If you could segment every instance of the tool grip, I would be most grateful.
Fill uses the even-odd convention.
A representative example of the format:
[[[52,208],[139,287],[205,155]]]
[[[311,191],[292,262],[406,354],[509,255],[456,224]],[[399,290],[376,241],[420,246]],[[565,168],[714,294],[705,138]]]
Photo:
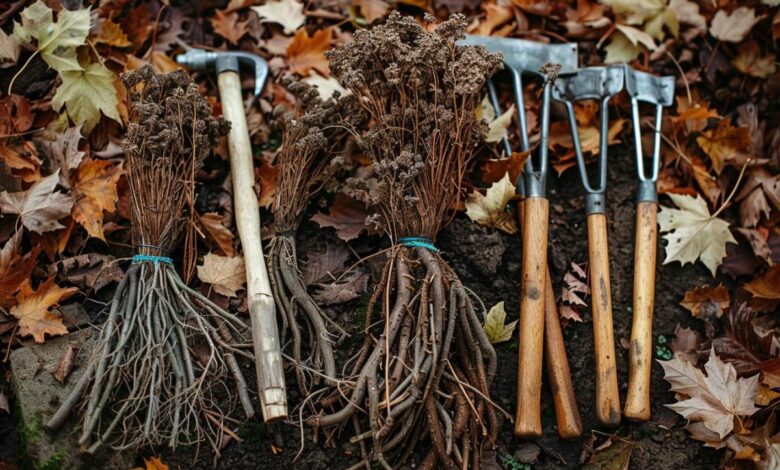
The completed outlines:
[[[554,292],[548,268],[546,275],[545,302],[545,352],[547,372],[552,391],[556,415],[559,436],[564,439],[572,439],[580,436],[582,432],[582,424],[574,392],[564,340]]]
[[[628,392],[624,412],[626,417],[633,420],[644,421],[650,419],[650,388],[652,357],[652,322],[654,303],[657,233],[657,202],[641,202],[637,204],[634,263],[633,318],[629,357],[629,373]]]
[[[614,341],[611,298],[606,216],[602,213],[594,213],[587,216],[590,278],[592,301],[592,311],[594,334],[596,377],[596,415],[598,420],[604,424],[611,425],[619,424],[621,416],[617,378],[615,346]]]
[[[544,333],[545,290],[546,286],[549,203],[546,198],[531,197],[524,201],[523,248],[523,261],[521,287],[518,360],[517,407],[514,434],[519,437],[536,437],[542,435],[541,414],[540,410]]]
[[[243,251],[246,271],[248,300],[260,401],[264,419],[267,422],[287,418],[287,411],[285,381],[280,342],[276,320],[275,308],[261,243],[258,199],[254,190],[254,174],[253,158],[242,97],[240,77],[237,72],[228,71],[218,74],[218,84],[224,117],[232,123],[228,138],[236,224]]]

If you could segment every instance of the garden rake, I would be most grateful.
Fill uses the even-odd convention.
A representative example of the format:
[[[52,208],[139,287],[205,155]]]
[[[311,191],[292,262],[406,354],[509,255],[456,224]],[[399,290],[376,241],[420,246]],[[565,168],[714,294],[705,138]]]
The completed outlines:
[[[621,417],[619,398],[613,328],[607,232],[607,221],[605,211],[605,194],[607,174],[609,117],[608,106],[610,99],[624,88],[624,74],[622,65],[605,67],[589,67],[578,70],[578,74],[558,79],[553,88],[553,97],[566,106],[581,182],[586,192],[586,206],[590,279],[595,351],[596,381],[596,416],[600,422],[610,425],[618,425]],[[595,185],[590,180],[579,136],[574,103],[583,100],[599,100],[600,130],[597,181]]]
[[[552,79],[542,70],[549,64],[560,64],[559,75],[572,74],[577,68],[577,44],[543,44],[519,39],[475,36],[468,35],[462,43],[468,45],[480,45],[492,52],[502,52],[504,64],[511,73],[515,104],[518,114],[522,151],[530,150],[528,126],[523,93],[523,74],[544,79],[541,109],[541,135],[537,163],[529,157],[523,173],[516,183],[518,194],[526,198],[518,206],[522,228],[523,263],[518,368],[518,393],[514,434],[520,437],[542,436],[541,413],[541,378],[544,343],[547,349],[547,364],[553,391],[560,435],[568,439],[581,435],[581,422],[575,399],[547,263],[547,244],[549,203],[546,198],[546,182],[548,161],[549,111]],[[493,106],[497,108],[498,102],[494,85],[489,80],[488,89]],[[507,156],[511,155],[511,147],[505,138],[504,143]]]
[[[644,421],[650,419],[650,385],[652,358],[652,322],[654,303],[657,235],[657,192],[656,185],[659,169],[662,116],[664,106],[671,106],[674,98],[675,80],[673,76],[657,77],[625,66],[626,88],[631,100],[635,155],[639,182],[637,196],[633,292],[633,318],[629,357],[629,382],[624,414],[628,419]],[[653,146],[650,171],[648,176],[643,157],[639,102],[655,105],[655,121],[653,129]]]

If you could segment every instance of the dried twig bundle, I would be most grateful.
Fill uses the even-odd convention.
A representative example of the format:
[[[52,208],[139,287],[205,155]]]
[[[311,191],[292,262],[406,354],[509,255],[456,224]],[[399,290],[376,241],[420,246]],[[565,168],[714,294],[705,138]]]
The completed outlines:
[[[188,225],[185,214],[194,197],[194,176],[218,137],[227,132],[228,122],[213,118],[211,108],[184,72],[157,75],[149,66],[122,76],[130,95],[130,121],[124,143],[132,201],[132,237],[138,253],[116,291],[90,361],[83,375],[47,426],[51,429],[60,427],[71,411],[81,402],[82,430],[79,441],[85,451],[91,454],[106,442],[120,449],[149,445],[199,444],[205,440],[218,453],[233,410],[236,392],[247,417],[254,414],[245,382],[235,356],[253,357],[243,337],[249,329],[241,319],[225,311],[185,284],[174,268],[169,253],[176,247]],[[227,386],[227,376],[233,376],[236,385]]]
[[[317,90],[302,82],[289,82],[288,87],[299,99],[300,105],[294,113],[277,109],[276,118],[283,130],[283,142],[276,162],[280,170],[277,182],[277,191],[272,208],[274,215],[276,233],[270,244],[269,259],[269,275],[275,300],[292,340],[292,355],[299,387],[304,397],[310,393],[312,386],[320,382],[321,374],[331,378],[336,378],[336,365],[332,344],[343,330],[326,316],[308,293],[298,267],[295,235],[308,204],[345,162],[340,154],[349,135],[349,129],[358,126],[364,115],[356,105],[354,96],[334,97],[322,102]]]
[[[461,183],[475,148],[487,128],[475,115],[481,89],[488,77],[501,67],[501,58],[481,48],[456,46],[455,41],[464,36],[465,18],[457,15],[429,31],[412,19],[393,12],[383,26],[355,33],[354,41],[328,53],[333,74],[354,94],[371,118],[371,126],[357,139],[372,159],[379,184],[373,192],[363,191],[363,199],[378,210],[370,219],[394,241],[381,278],[367,308],[365,320],[366,337],[362,349],[349,365],[350,371],[334,392],[319,401],[321,413],[308,419],[309,424],[326,428],[353,422],[365,464],[373,460],[387,468],[396,467],[409,458],[420,441],[428,438],[432,443],[419,468],[480,468],[481,449],[494,447],[498,425],[496,410],[489,397],[489,387],[496,370],[496,354],[481,326],[472,297],[432,243],[438,233],[452,217],[451,212],[462,196]],[[368,414],[368,430],[362,433],[358,410]],[[373,441],[370,453],[362,443],[365,439]]]

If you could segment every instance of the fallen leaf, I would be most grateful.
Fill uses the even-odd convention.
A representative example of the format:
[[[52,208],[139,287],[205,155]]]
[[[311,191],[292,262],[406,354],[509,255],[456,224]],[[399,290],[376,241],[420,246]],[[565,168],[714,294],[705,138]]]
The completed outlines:
[[[86,229],[89,235],[105,241],[103,230],[103,219],[104,213],[114,213],[118,199],[117,186],[118,181],[122,174],[122,164],[107,160],[84,160],[79,167],[74,183],[74,195],[76,199],[72,212],[73,218]]]
[[[235,45],[248,31],[247,25],[248,21],[239,21],[239,13],[235,12],[230,12],[226,13],[221,10],[216,10],[213,15],[209,20],[216,33],[227,40],[230,43]],[[264,8],[262,7],[254,7],[257,8]]]
[[[478,189],[469,194],[465,202],[466,214],[470,220],[483,226],[498,229],[509,234],[517,233],[518,229],[515,212],[507,209],[507,204],[516,197],[516,188],[506,172],[503,178],[489,187],[484,196]]]
[[[491,36],[495,29],[511,21],[514,17],[514,12],[510,4],[505,4],[482,2],[481,7],[485,13],[485,17],[478,22],[477,26],[469,29],[469,33],[481,36]]]
[[[239,256],[231,257],[223,257],[209,252],[203,259],[203,265],[197,267],[197,274],[201,282],[211,284],[217,293],[228,297],[236,297],[238,290],[242,289],[246,282],[246,275],[245,266],[243,258]]]
[[[280,169],[277,165],[272,164],[268,158],[263,158],[262,164],[257,168],[260,184],[260,193],[258,203],[261,208],[270,208],[274,201],[277,192]]]
[[[699,287],[685,293],[684,298],[680,305],[691,312],[694,317],[710,319],[719,318],[728,310],[730,303],[730,298],[728,290],[721,284],[715,287],[710,287],[706,285]]]
[[[761,275],[748,282],[744,287],[754,298],[751,304],[754,308],[758,306],[760,310],[769,311],[773,309],[780,301],[780,263],[775,263]],[[762,301],[757,305],[753,305],[757,301]]]
[[[335,77],[325,78],[315,72],[311,72],[309,76],[303,79],[302,81],[307,83],[317,89],[320,98],[324,101],[333,97],[336,92],[338,92],[340,96],[346,96],[350,94],[349,90],[344,89]]]
[[[355,0],[353,4],[360,8],[360,13],[369,25],[370,24],[386,16],[390,9],[390,5],[386,2],[382,0]]]
[[[312,295],[313,299],[320,305],[325,306],[338,305],[358,298],[367,291],[369,276],[364,270],[354,270],[337,281],[324,284],[316,284],[314,293]]]
[[[667,242],[665,264],[678,260],[683,265],[695,262],[698,258],[705,264],[714,276],[726,253],[726,243],[737,243],[729,229],[729,223],[710,214],[705,200],[699,196],[693,197],[685,195],[667,194],[679,209],[662,206],[658,216],[660,232],[667,232],[663,237]]]
[[[117,107],[119,102],[114,84],[115,75],[98,61],[88,65],[84,70],[66,71],[61,73],[62,84],[58,88],[52,100],[52,107],[58,112],[65,106],[70,117],[75,123],[83,126],[85,132],[90,132],[100,120],[101,112],[106,116],[120,123],[121,119]]]
[[[720,121],[715,129],[703,132],[696,140],[701,148],[710,158],[712,162],[714,170],[719,174],[727,164],[732,164],[736,161],[738,156],[747,154],[751,145],[749,129],[742,127],[732,127],[730,120],[727,118]]]
[[[302,278],[305,284],[309,285],[322,282],[327,279],[335,279],[335,275],[344,269],[344,265],[350,258],[350,252],[342,245],[336,245],[329,243],[325,245],[325,251],[309,252],[302,271]]]
[[[55,169],[61,169],[60,176],[60,185],[66,188],[71,188],[71,172],[79,167],[86,152],[79,150],[79,143],[83,139],[80,126],[69,127],[66,131],[56,135],[55,140],[39,139],[35,140],[36,144],[43,148],[45,153],[54,164]]]
[[[124,31],[121,29],[120,25],[109,19],[103,19],[100,23],[99,35],[93,40],[98,44],[104,44],[115,47],[124,48],[132,46],[132,42],[128,38]]]
[[[490,342],[494,344],[507,341],[511,339],[514,330],[518,322],[518,320],[506,324],[506,313],[503,300],[495,305],[491,307],[486,316],[483,328]]]
[[[137,467],[131,470],[169,470],[169,466],[162,462],[162,460],[158,457],[152,457],[148,459],[144,458],[145,468]]]
[[[287,64],[291,72],[299,74],[303,76],[309,76],[312,70],[316,70],[320,74],[325,77],[330,77],[330,71],[327,59],[324,54],[326,50],[330,49],[333,36],[332,28],[327,28],[316,31],[313,36],[310,37],[304,28],[297,30],[292,42],[287,49]]]
[[[671,0],[669,3],[669,8],[675,12],[680,23],[688,24],[694,26],[698,33],[702,33],[707,31],[707,25],[705,17],[699,12],[699,6],[697,3],[687,0]]]
[[[57,272],[58,268],[61,268],[60,277],[68,282],[77,286],[83,291],[90,291],[95,292],[100,290],[109,284],[115,282],[120,282],[124,276],[124,272],[113,256],[94,253],[88,253],[62,259],[50,267],[49,273],[53,274]]]
[[[587,304],[579,294],[585,296],[590,295],[590,288],[587,282],[587,274],[577,263],[571,262],[572,271],[565,273],[564,278],[565,286],[562,287],[561,300],[571,305],[575,305],[586,306]]]
[[[234,246],[234,237],[231,231],[223,223],[223,216],[214,212],[197,216],[199,221],[209,236],[216,244],[223,254],[229,257],[234,257],[236,253]]]
[[[338,237],[344,241],[349,241],[358,237],[360,233],[370,228],[366,224],[366,219],[368,215],[364,206],[359,202],[339,192],[331,205],[328,214],[320,213],[315,214],[311,219],[322,227],[331,227],[335,229]]]
[[[51,68],[61,73],[68,71],[78,71],[82,69],[76,57],[76,48],[85,44],[89,32],[90,22],[90,9],[86,8],[74,10],[62,10],[58,12],[57,22],[53,22],[53,10],[39,0],[21,12],[21,23],[14,22],[13,36],[25,46],[36,49]],[[32,45],[32,39],[36,40],[36,45]]]
[[[683,361],[676,357],[669,361],[659,361],[664,370],[665,378],[671,385],[671,390],[689,398],[666,406],[692,421],[700,421],[709,430],[718,434],[719,438],[723,439],[734,430],[734,418],[749,417],[759,410],[753,403],[758,389],[758,374],[748,378],[737,378],[737,373],[733,366],[722,362],[713,349],[705,366],[706,375],[690,363]]]
[[[515,110],[514,105],[511,105],[508,110],[488,123],[489,124],[488,132],[484,140],[485,142],[490,143],[498,142],[503,139],[506,134],[507,129],[511,123]]]
[[[607,441],[608,445],[603,445],[596,449],[586,465],[582,466],[583,469],[592,470],[628,470],[629,467],[631,454],[635,445],[623,439],[611,438]]]
[[[772,209],[769,204],[780,210],[780,175],[772,175],[762,166],[751,169],[736,198],[736,201],[740,202],[740,218],[741,222],[744,227],[753,227],[757,226],[762,217],[769,218]]]
[[[642,46],[651,51],[655,50],[657,47],[653,38],[646,33],[636,28],[630,26],[617,24],[617,32],[610,37],[610,42],[604,48],[607,54],[605,58],[604,62],[608,64],[615,63],[628,63],[636,59],[642,50]]]
[[[16,297],[18,304],[11,309],[10,313],[19,320],[19,336],[33,336],[36,343],[44,343],[46,334],[57,336],[67,334],[67,330],[62,321],[62,317],[54,313],[50,309],[59,305],[60,302],[72,296],[79,290],[75,287],[67,288],[61,288],[54,283],[54,276],[39,285],[37,291],[33,290],[28,282],[24,285]]]
[[[68,345],[61,357],[55,370],[51,372],[54,377],[59,383],[64,384],[68,377],[75,367],[77,357],[79,349],[72,346],[73,345]]]
[[[282,25],[284,33],[289,35],[293,34],[305,23],[306,17],[303,12],[304,6],[302,3],[295,0],[268,0],[264,5],[251,7],[251,10],[257,14],[261,22],[272,22]]]
[[[54,190],[59,180],[59,169],[56,172],[33,184],[28,190],[12,193],[4,191],[0,194],[0,209],[5,213],[19,215],[24,226],[29,230],[39,233],[65,228],[58,221],[70,214],[73,204],[73,200],[70,196]]]
[[[17,63],[19,52],[19,46],[12,36],[5,33],[4,31],[0,30],[0,68],[6,68]]]
[[[721,41],[738,43],[743,41],[753,27],[763,16],[756,17],[754,9],[742,6],[736,9],[729,14],[722,9],[718,10],[712,20],[710,30],[712,36]]]
[[[558,310],[560,318],[565,320],[569,320],[577,322],[584,322],[579,312],[574,306],[568,305],[563,304],[558,306]]]
[[[514,152],[507,158],[489,159],[484,162],[481,167],[481,180],[485,183],[494,183],[499,181],[508,174],[511,181],[517,181],[518,176],[520,175],[528,158],[530,157],[531,151],[525,152]]]
[[[755,41],[751,41],[738,45],[738,55],[731,61],[735,67],[741,72],[748,75],[759,78],[766,78],[773,74],[776,70],[775,60],[775,56],[770,54],[762,55],[758,45]]]
[[[22,231],[17,231],[5,244],[0,251],[0,307],[4,306],[14,293],[22,286],[25,281],[29,279],[40,251],[40,247],[36,247],[29,253],[23,254],[21,250],[22,235]]]
[[[674,338],[669,343],[669,347],[674,354],[682,360],[695,364],[697,362],[698,352],[701,342],[701,336],[695,331],[687,327],[683,328],[677,323],[674,334]]]

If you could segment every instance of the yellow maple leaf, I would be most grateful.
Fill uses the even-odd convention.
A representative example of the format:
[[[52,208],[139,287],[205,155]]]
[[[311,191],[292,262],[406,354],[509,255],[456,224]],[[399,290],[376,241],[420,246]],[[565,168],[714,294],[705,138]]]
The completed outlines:
[[[510,340],[518,320],[505,324],[507,318],[503,301],[490,308],[485,320],[483,328],[490,342],[494,344]]]
[[[67,330],[62,321],[62,317],[52,312],[51,308],[58,306],[61,301],[70,297],[78,291],[76,287],[62,288],[56,285],[53,276],[38,286],[37,292],[33,290],[28,282],[24,285],[16,297],[18,304],[12,308],[10,313],[18,319],[19,332],[20,336],[33,336],[36,343],[44,343],[46,334],[55,336],[67,334]]]

